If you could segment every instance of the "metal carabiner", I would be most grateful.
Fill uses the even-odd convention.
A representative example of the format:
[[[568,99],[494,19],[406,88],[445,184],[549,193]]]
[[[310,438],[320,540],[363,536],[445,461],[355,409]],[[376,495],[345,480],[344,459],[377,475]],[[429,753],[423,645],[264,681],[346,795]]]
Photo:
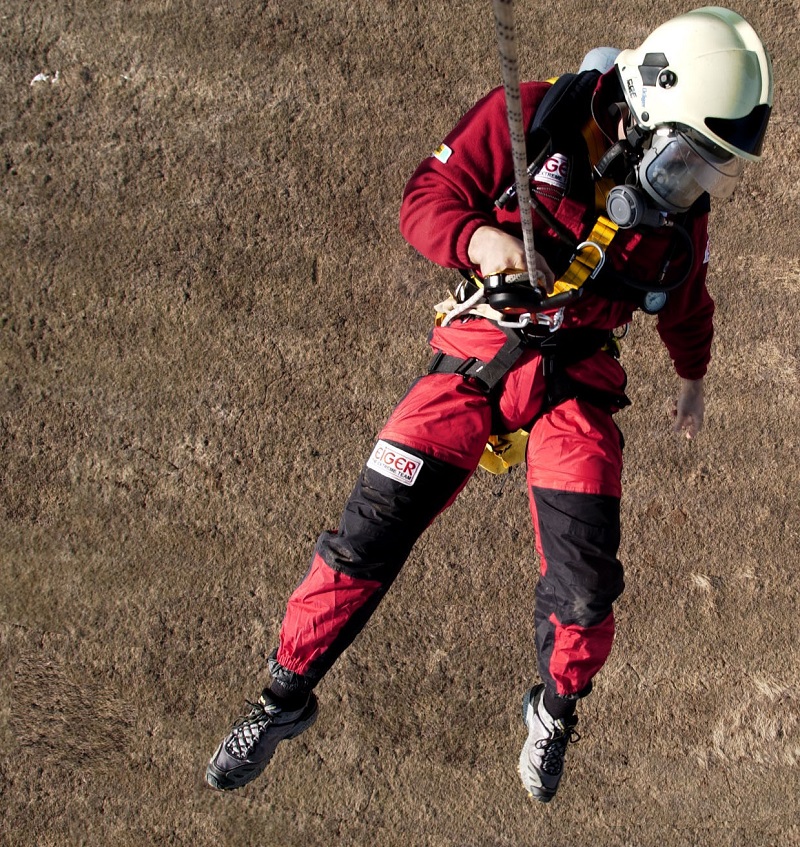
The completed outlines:
[[[598,252],[600,257],[599,261],[590,274],[590,278],[594,279],[603,267],[605,260],[605,250],[598,244],[596,242],[587,240],[578,244],[576,248],[576,256],[584,247],[594,247]]]
[[[518,317],[518,321],[510,321],[503,319],[498,319],[497,322],[498,326],[514,329],[522,329],[528,326],[531,322],[531,313],[521,313]]]

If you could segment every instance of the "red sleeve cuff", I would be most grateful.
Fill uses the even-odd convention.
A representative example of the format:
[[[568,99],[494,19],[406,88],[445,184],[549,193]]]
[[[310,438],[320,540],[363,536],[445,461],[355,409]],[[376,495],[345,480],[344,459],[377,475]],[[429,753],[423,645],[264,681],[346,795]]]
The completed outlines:
[[[464,267],[475,267],[469,257],[468,252],[470,241],[476,230],[482,226],[490,225],[496,225],[493,221],[480,218],[475,218],[467,223],[463,228],[458,236],[456,243],[456,255]]]

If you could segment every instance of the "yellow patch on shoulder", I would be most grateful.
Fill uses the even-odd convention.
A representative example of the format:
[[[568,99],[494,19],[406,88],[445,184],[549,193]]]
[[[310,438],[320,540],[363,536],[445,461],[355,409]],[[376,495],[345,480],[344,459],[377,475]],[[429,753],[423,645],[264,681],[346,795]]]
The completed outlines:
[[[447,163],[453,152],[451,148],[442,142],[431,155],[443,163]]]

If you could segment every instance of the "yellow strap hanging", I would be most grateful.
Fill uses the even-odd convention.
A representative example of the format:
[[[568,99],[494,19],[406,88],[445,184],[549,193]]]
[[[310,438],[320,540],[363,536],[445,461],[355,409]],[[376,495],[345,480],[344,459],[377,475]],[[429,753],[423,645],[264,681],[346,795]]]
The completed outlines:
[[[519,464],[525,460],[526,448],[529,434],[526,430],[520,429],[513,433],[507,434],[501,436],[495,435],[490,436],[480,460],[479,466],[491,473],[497,475],[505,474],[515,465]]]

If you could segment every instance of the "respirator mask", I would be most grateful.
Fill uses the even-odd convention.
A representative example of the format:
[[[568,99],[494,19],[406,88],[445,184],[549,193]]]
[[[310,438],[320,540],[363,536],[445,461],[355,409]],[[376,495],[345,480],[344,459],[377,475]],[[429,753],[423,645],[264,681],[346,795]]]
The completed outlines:
[[[743,164],[742,159],[712,145],[688,127],[664,126],[646,134],[635,128],[627,132],[627,141],[622,143],[624,153],[631,165],[629,174],[624,183],[611,189],[607,197],[607,212],[611,220],[623,229],[641,225],[657,226],[663,223],[665,214],[686,212],[705,191],[717,198],[727,198],[732,194],[742,174]]]

